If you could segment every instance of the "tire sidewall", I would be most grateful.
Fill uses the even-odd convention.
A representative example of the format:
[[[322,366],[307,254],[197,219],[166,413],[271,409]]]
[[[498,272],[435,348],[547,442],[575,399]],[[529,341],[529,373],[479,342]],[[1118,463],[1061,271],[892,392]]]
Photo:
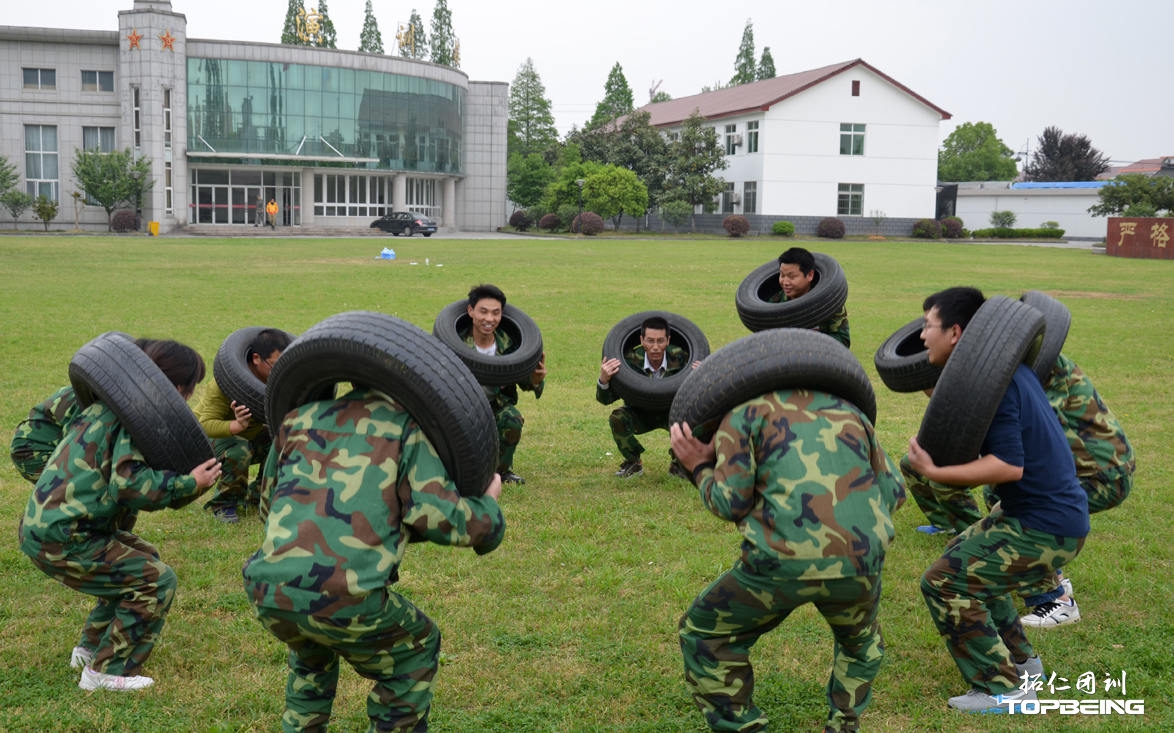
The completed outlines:
[[[890,390],[901,393],[909,393],[932,389],[941,375],[941,368],[930,364],[928,360],[928,352],[920,336],[924,323],[924,318],[917,318],[898,329],[880,345],[874,355],[874,365],[883,382]]]
[[[213,376],[217,385],[228,399],[244,405],[251,411],[254,420],[265,421],[265,400],[266,384],[255,375],[250,367],[248,355],[252,344],[260,333],[270,327],[253,326],[239,329],[225,338],[218,350],[213,362]],[[295,336],[287,333],[292,341]]]
[[[1038,311],[1044,316],[1045,330],[1038,354],[1030,364],[1033,371],[1042,384],[1047,384],[1052,370],[1062,351],[1072,320],[1071,313],[1063,303],[1042,291],[1032,290],[1024,293],[1020,300]]]
[[[459,335],[471,328],[471,320],[467,311],[467,300],[458,300],[444,307],[437,316],[433,325],[433,335],[450,348],[472,373],[480,384],[491,386],[503,386],[528,381],[542,358],[544,348],[541,332],[537,325],[526,313],[512,305],[505,305],[498,328],[504,330],[516,346],[509,353],[490,355],[483,354],[467,344]]]
[[[639,409],[662,413],[668,411],[677,392],[692,370],[692,362],[705,360],[710,354],[709,342],[699,327],[688,319],[674,313],[653,310],[635,313],[619,321],[605,337],[602,348],[602,358],[618,358],[621,363],[620,369],[609,382],[610,387],[628,405]],[[639,344],[640,331],[643,321],[652,317],[662,317],[669,323],[669,343],[684,348],[688,354],[686,365],[677,373],[655,380],[630,366],[624,356],[629,349]]]
[[[758,267],[743,279],[735,293],[735,305],[743,325],[752,332],[778,328],[816,328],[837,314],[845,305],[848,293],[847,279],[839,263],[832,257],[823,253],[813,253],[816,274],[809,292],[798,298],[774,304],[768,300],[782,290],[778,282],[779,264],[776,258]]]

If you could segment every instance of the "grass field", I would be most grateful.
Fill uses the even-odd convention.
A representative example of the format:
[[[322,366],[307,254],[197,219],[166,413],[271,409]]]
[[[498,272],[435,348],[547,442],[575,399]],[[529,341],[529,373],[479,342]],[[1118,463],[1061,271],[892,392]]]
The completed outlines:
[[[706,512],[692,487],[667,475],[667,433],[649,434],[644,476],[621,483],[611,475],[620,460],[593,392],[603,338],[614,322],[635,311],[656,308],[683,314],[703,329],[715,349],[747,334],[734,309],[734,291],[744,275],[788,246],[778,239],[396,240],[397,261],[376,259],[386,241],[374,239],[215,239],[5,236],[0,240],[0,435],[6,441],[29,408],[67,381],[66,364],[79,345],[107,329],[185,341],[211,360],[224,336],[243,325],[272,325],[297,333],[335,313],[363,308],[393,314],[429,331],[437,312],[479,282],[494,282],[542,327],[550,374],[543,399],[521,396],[526,425],[514,468],[528,483],[505,491],[506,542],[490,556],[421,544],[409,548],[398,586],[442,627],[444,653],[431,719],[435,731],[701,731],[705,727],[684,690],[676,621],[696,593],[737,557],[737,531]],[[835,256],[847,272],[853,351],[875,379],[880,439],[896,459],[918,427],[926,398],[889,392],[874,375],[872,352],[894,330],[918,315],[925,294],[960,283],[1016,297],[1029,288],[1047,291],[1068,305],[1074,320],[1065,351],[1090,375],[1129,433],[1139,464],[1133,495],[1121,508],[1093,517],[1090,539],[1069,571],[1084,618],[1078,625],[1031,635],[1048,669],[1071,684],[1088,671],[1097,676],[1099,697],[1145,699],[1145,716],[968,717],[946,710],[946,698],[966,691],[920,600],[917,580],[945,542],[913,531],[924,519],[911,500],[895,518],[899,534],[887,557],[882,617],[888,652],[863,724],[873,731],[1113,730],[1174,727],[1174,630],[1170,490],[1174,474],[1163,455],[1174,420],[1170,374],[1174,366],[1174,262],[1109,258],[1086,250],[975,244],[816,241],[807,245]],[[156,687],[139,694],[83,693],[66,662],[91,601],[41,575],[16,548],[16,528],[31,489],[4,460],[0,480],[0,731],[268,731],[278,729],[285,685],[284,648],[258,625],[241,589],[240,566],[260,543],[260,524],[221,525],[197,506],[141,515],[138,528],[178,573],[180,586],[161,641],[146,668]],[[819,730],[825,714],[823,690],[831,658],[831,637],[810,607],[796,614],[756,647],[757,699],[777,731]],[[364,730],[367,683],[347,668],[334,709],[334,731]],[[1128,694],[1103,694],[1100,682],[1125,672]],[[1091,697],[1071,690],[1053,697]]]

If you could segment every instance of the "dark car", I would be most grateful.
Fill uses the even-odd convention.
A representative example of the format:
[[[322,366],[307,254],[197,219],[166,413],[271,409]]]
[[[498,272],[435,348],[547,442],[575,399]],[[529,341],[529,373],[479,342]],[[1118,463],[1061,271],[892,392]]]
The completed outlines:
[[[424,215],[411,212],[394,212],[379,218],[371,223],[370,228],[378,228],[387,233],[395,235],[403,234],[409,237],[418,232],[427,237],[436,232],[438,228],[436,221]]]

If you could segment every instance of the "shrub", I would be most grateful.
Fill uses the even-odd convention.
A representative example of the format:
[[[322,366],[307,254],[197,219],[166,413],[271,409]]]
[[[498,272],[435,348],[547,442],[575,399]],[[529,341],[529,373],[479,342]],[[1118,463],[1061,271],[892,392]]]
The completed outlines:
[[[593,236],[598,234],[603,231],[604,227],[603,219],[597,214],[593,212],[587,211],[580,216],[577,215],[572,225],[572,231],[579,232],[588,236]]]
[[[771,230],[774,235],[790,237],[795,235],[795,227],[793,223],[788,221],[782,220],[784,221],[777,221],[772,224]]]
[[[912,231],[912,236],[916,238],[933,239],[940,239],[942,235],[942,226],[936,219],[919,219],[913,226]]]
[[[993,211],[990,216],[990,222],[993,228],[1013,228],[1016,221],[1016,214],[1012,211]]]
[[[561,221],[558,215],[553,213],[547,213],[539,220],[539,228],[552,232],[561,227]]]
[[[43,222],[45,231],[48,231],[49,222],[57,216],[58,212],[58,202],[42,195],[37,197],[33,203],[33,209],[35,216]]]
[[[1046,229],[1059,229],[1059,223],[1055,221],[1046,221],[1041,224],[1041,228]]]
[[[566,203],[559,206],[556,212],[563,227],[569,229],[570,225],[578,214],[578,210],[575,204]]]
[[[511,214],[509,221],[510,226],[519,231],[526,231],[532,223],[532,221],[526,211],[518,209]]]
[[[965,236],[965,230],[962,220],[955,216],[944,217],[941,221],[942,235],[947,239],[959,239]]]
[[[691,221],[694,210],[693,206],[684,201],[676,200],[663,203],[660,208],[660,212],[662,219],[679,229],[687,224]]]
[[[724,228],[731,237],[739,237],[749,232],[751,226],[745,216],[736,214],[725,217],[722,224]]]
[[[135,212],[128,209],[120,209],[113,213],[110,224],[112,231],[121,233],[135,231]]]
[[[841,239],[845,236],[846,228],[843,222],[839,219],[835,217],[825,217],[819,223],[817,229],[817,236],[824,238],[835,239]]]

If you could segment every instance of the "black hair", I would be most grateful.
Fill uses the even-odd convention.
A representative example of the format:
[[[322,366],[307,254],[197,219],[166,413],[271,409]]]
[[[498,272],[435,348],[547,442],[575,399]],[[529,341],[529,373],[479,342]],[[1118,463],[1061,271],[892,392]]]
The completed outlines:
[[[171,383],[177,387],[185,396],[190,396],[199,382],[206,376],[204,359],[193,348],[172,340],[137,339],[136,341],[147,355],[159,368]]]
[[[799,247],[792,247],[780,254],[778,260],[780,265],[787,264],[791,264],[799,266],[801,272],[806,275],[812,272],[815,267],[815,262],[813,254],[805,248]]]
[[[263,361],[276,351],[283,351],[288,347],[292,340],[290,335],[280,329],[266,328],[258,332],[250,344],[249,351],[260,356]]]
[[[923,301],[923,311],[927,312],[936,308],[943,328],[949,328],[957,324],[964,330],[971,319],[985,301],[983,293],[977,288],[965,286],[957,286],[940,291],[929,296]]]
[[[640,337],[643,338],[649,329],[665,331],[667,336],[669,331],[669,323],[664,317],[658,316],[652,316],[643,320],[641,324]]]
[[[473,287],[469,292],[467,305],[473,309],[479,301],[485,299],[490,299],[497,300],[501,305],[504,311],[506,304],[506,297],[503,291],[499,288],[490,284],[481,284]]]

